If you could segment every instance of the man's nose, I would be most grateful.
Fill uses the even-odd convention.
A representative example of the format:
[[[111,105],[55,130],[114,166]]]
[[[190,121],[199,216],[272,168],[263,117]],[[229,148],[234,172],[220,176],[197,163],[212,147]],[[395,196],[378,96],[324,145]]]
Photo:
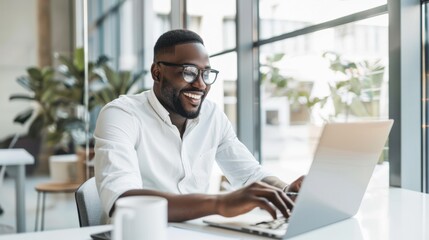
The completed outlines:
[[[207,86],[204,81],[202,75],[204,73],[200,72],[195,80],[191,85],[200,89],[205,89]]]

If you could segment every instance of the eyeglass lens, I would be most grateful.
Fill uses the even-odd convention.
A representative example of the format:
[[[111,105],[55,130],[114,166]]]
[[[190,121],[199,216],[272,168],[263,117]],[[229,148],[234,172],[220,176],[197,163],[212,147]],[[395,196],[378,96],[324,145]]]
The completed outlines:
[[[200,72],[201,71],[197,68],[193,66],[186,66],[183,71],[183,76],[185,81],[189,83],[191,83],[195,81],[197,79]],[[206,69],[208,70],[201,70],[202,72],[202,76],[204,83],[209,85],[213,83],[216,79],[217,75],[217,73],[212,71],[211,69]]]

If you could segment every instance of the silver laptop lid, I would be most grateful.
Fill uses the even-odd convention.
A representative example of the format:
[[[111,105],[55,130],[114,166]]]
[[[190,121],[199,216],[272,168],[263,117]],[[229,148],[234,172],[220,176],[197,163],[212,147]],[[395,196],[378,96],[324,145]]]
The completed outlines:
[[[327,123],[322,132],[312,165],[303,183],[290,220],[288,230],[284,238],[287,238],[354,216],[358,210],[376,164],[383,149],[394,120],[387,120],[385,121],[379,121],[348,123]]]

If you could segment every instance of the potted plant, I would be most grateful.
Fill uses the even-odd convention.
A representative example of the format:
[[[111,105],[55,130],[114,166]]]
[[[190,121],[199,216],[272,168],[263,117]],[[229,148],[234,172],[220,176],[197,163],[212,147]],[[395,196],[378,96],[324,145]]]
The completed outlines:
[[[27,75],[22,76],[17,78],[17,82],[30,92],[23,94],[12,94],[9,100],[24,100],[33,102],[33,106],[20,113],[14,118],[14,122],[24,124],[29,123],[28,135],[36,139],[41,139],[41,146],[40,155],[35,157],[40,160],[41,171],[46,171],[47,167],[47,159],[51,152],[70,152],[71,131],[79,128],[83,130],[83,125],[80,119],[72,112],[65,111],[72,103],[67,99],[66,94],[68,91],[66,86],[61,78],[56,78],[54,69],[50,67],[39,68],[35,67],[31,67],[27,69]]]
[[[85,70],[84,57],[84,50],[81,48],[76,49],[72,59],[59,55],[58,58],[62,64],[58,69],[61,74],[66,80],[69,92],[65,94],[71,102],[78,103],[78,106],[86,112],[90,113],[90,125],[94,125],[95,117],[102,106],[113,100],[123,94],[129,94],[143,90],[137,87],[137,83],[145,72],[134,74],[129,71],[115,71],[108,65],[109,57],[102,55],[94,62],[89,62],[87,68],[89,75],[88,83],[89,89],[89,104],[88,109],[83,109],[84,101],[84,93],[83,95]],[[77,128],[70,133],[73,137],[75,145],[75,151],[77,155],[80,166],[78,170],[78,174],[82,180],[86,179],[85,173],[87,166],[91,163],[87,163],[94,157],[93,144],[93,140],[89,138],[89,159],[86,159],[86,151],[84,148],[86,141],[86,136],[91,136],[92,128],[89,129],[89,134],[85,132],[85,129]]]
[[[330,68],[339,78],[328,82],[331,95],[327,96],[334,108],[334,113],[330,115],[329,120],[331,121],[335,120],[337,121],[341,119],[347,122],[350,116],[359,117],[379,117],[379,102],[385,67],[382,65],[380,60],[367,60],[354,62],[345,59],[338,54],[333,52],[327,52],[322,55],[330,61]]]
[[[83,49],[78,48],[71,59],[61,55],[56,56],[61,63],[56,69],[50,66],[41,68],[31,67],[27,69],[27,74],[17,78],[17,83],[30,92],[23,94],[12,94],[9,100],[23,100],[30,101],[34,103],[31,107],[18,114],[14,119],[14,123],[25,124],[29,122],[29,128],[28,133],[30,136],[42,138],[42,153],[47,156],[42,158],[42,160],[53,154],[75,153],[75,146],[83,143],[86,139],[84,117],[85,111],[84,104],[84,72]],[[96,63],[89,63],[88,68],[92,80],[100,77],[93,70],[99,65],[107,61],[105,57],[100,57]]]
[[[146,90],[138,85],[138,81],[141,80],[144,75],[148,71],[142,71],[133,75],[131,71],[126,70],[120,71],[115,71],[107,64],[102,64],[101,68],[102,72],[100,73],[101,77],[99,80],[100,81],[98,89],[91,91],[90,95],[90,99],[89,108],[93,109],[97,107],[101,107],[113,100],[117,98],[121,95],[132,94],[140,92]]]
[[[67,92],[64,83],[61,79],[54,78],[55,72],[53,68],[49,67],[40,68],[34,67],[27,68],[27,75],[23,76],[17,78],[17,82],[32,93],[26,94],[13,94],[10,96],[10,100],[22,100],[31,101],[35,103],[34,107],[27,109],[20,113],[14,118],[14,122],[24,124],[30,121],[28,133],[30,136],[39,137],[43,134],[46,134],[46,140],[49,146],[55,146],[68,147],[63,145],[65,136],[68,129],[67,124],[75,124],[76,118],[72,117],[65,119],[58,115],[66,105],[70,104],[63,93]]]
[[[311,93],[313,86],[313,82],[303,80],[299,80],[295,77],[286,75],[279,66],[282,66],[281,62],[286,55],[283,53],[277,53],[272,56],[268,56],[265,60],[263,64],[261,64],[261,83],[264,88],[264,92],[268,92],[270,93],[269,97],[279,97],[283,96],[288,98],[290,121],[293,124],[300,124],[307,123],[310,119],[310,113],[312,108],[318,103],[323,104],[326,102],[326,98],[311,97]]]

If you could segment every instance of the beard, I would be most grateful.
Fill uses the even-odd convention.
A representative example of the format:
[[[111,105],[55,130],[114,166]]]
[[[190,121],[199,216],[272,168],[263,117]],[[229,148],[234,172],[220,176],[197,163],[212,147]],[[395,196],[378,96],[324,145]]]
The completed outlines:
[[[189,91],[201,91],[201,90],[190,88],[178,90],[173,87],[169,84],[166,86],[161,87],[161,93],[163,101],[161,101],[166,108],[171,112],[176,113],[185,118],[189,119],[193,119],[199,116],[199,115],[206,93],[203,95],[200,103],[197,109],[193,111],[188,111],[185,109],[181,99],[180,98],[180,94],[182,94],[182,92]],[[170,82],[168,80],[164,79],[164,83]]]
[[[203,101],[203,98],[202,100],[196,111],[186,111],[183,106],[183,104],[180,99],[178,95],[174,96],[173,95],[171,99],[173,102],[173,104],[176,111],[179,115],[188,119],[193,119],[199,116],[199,115]]]

